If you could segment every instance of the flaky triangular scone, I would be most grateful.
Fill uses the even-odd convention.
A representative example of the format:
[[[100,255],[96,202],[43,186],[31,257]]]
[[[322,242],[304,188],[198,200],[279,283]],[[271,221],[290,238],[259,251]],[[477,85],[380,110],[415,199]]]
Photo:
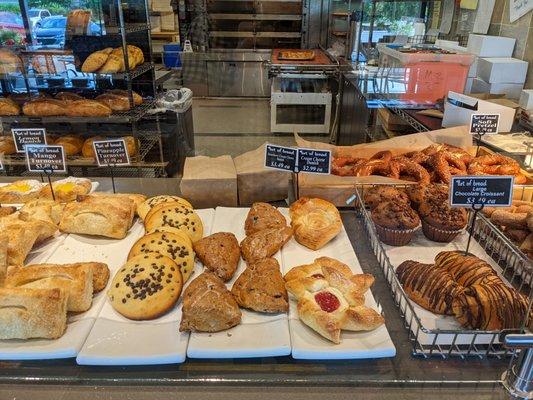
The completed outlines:
[[[228,329],[239,324],[241,320],[241,312],[237,303],[232,295],[227,289],[225,285],[220,279],[210,272],[204,272],[192,281],[185,290],[183,296],[183,304],[182,319],[180,325],[180,331],[206,332],[216,332]]]
[[[272,313],[288,312],[288,296],[280,270],[278,262],[273,258],[266,258],[248,266],[235,282],[231,291],[240,306],[246,308],[259,312]]]
[[[229,281],[233,276],[238,266],[240,259],[240,251],[239,244],[234,234],[225,232],[219,232],[203,238],[194,243],[194,250],[198,258],[206,268],[225,282]]]
[[[241,243],[241,252],[245,260],[250,263],[272,256],[283,247],[292,236],[292,228],[288,227],[282,228],[266,229],[246,237]]]
[[[258,202],[253,204],[248,213],[245,223],[245,231],[247,236],[265,229],[282,228],[287,225],[286,219],[284,217],[275,207],[267,203]]]

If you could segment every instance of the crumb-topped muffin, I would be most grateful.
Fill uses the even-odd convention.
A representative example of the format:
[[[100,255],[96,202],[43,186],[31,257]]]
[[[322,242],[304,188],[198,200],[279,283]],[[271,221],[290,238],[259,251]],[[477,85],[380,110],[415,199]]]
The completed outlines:
[[[450,242],[466,227],[468,218],[467,211],[463,208],[452,208],[447,201],[443,201],[440,197],[428,197],[421,203],[418,211],[422,220],[422,226],[424,234],[428,239],[439,242]]]
[[[372,209],[384,202],[393,200],[397,200],[409,205],[409,198],[405,192],[393,186],[387,185],[377,185],[365,190],[364,197],[364,201],[367,206]]]
[[[395,246],[400,246],[405,245],[410,242],[420,223],[419,215],[405,202],[396,199],[384,202],[375,207],[372,211],[371,215],[378,234],[380,238],[384,243]]]
[[[406,193],[411,201],[411,205],[416,211],[425,199],[426,197],[431,198],[438,198],[439,200],[444,202],[447,201],[448,193],[448,189],[447,185],[439,184],[432,184],[428,185],[411,185],[406,188]]]

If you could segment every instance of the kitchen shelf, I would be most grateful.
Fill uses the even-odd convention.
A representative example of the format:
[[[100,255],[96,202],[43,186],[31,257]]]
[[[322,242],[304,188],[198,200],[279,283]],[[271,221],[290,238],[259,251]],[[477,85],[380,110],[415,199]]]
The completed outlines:
[[[241,14],[219,13],[211,13],[207,15],[209,19],[218,20],[276,20],[295,21],[299,21],[302,19],[302,15],[288,14]]]
[[[84,117],[62,116],[45,116],[41,117],[20,115],[16,116],[6,116],[0,117],[0,120],[4,123],[16,124],[17,123],[100,123],[127,123],[139,121],[142,117],[146,115],[148,111],[154,105],[154,101],[146,100],[141,105],[137,106],[131,110],[122,112],[117,112],[112,114],[108,117]]]

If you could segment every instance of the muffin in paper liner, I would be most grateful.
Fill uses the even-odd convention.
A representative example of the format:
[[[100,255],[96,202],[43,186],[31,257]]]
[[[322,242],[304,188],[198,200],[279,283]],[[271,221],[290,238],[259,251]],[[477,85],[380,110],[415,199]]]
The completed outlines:
[[[461,232],[463,232],[464,228],[457,230],[447,230],[439,229],[422,220],[422,229],[424,234],[429,240],[437,242],[448,243],[452,242]]]
[[[382,227],[378,224],[374,224],[379,237],[382,242],[388,245],[395,246],[403,246],[408,244],[412,239],[419,227],[411,229],[391,229]]]

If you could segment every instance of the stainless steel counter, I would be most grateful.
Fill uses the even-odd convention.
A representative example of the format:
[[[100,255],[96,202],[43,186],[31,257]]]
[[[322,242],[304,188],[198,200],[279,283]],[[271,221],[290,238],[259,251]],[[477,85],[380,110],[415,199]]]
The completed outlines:
[[[367,399],[394,399],[437,398],[441,399],[482,398],[505,398],[499,379],[509,363],[507,359],[455,359],[443,360],[439,358],[422,359],[411,356],[411,346],[402,320],[395,306],[387,284],[362,228],[362,224],[351,210],[345,210],[340,213],[363,270],[374,275],[377,279],[372,291],[383,310],[387,328],[397,349],[397,357],[386,359],[343,361],[299,361],[288,357],[217,360],[188,360],[180,365],[136,367],[99,367],[77,366],[73,359],[50,361],[0,362],[0,399],[8,398],[93,399],[135,399],[148,398],[155,399],[182,398],[193,395],[200,395],[202,399],[219,398],[233,398],[244,395],[248,398],[263,398],[267,396],[282,399],[322,399],[326,396],[331,399],[354,398],[362,396]],[[149,195],[179,193],[179,181],[175,179],[117,179],[117,190],[124,192],[140,192]],[[111,188],[110,178],[101,178],[99,190],[105,191]]]

